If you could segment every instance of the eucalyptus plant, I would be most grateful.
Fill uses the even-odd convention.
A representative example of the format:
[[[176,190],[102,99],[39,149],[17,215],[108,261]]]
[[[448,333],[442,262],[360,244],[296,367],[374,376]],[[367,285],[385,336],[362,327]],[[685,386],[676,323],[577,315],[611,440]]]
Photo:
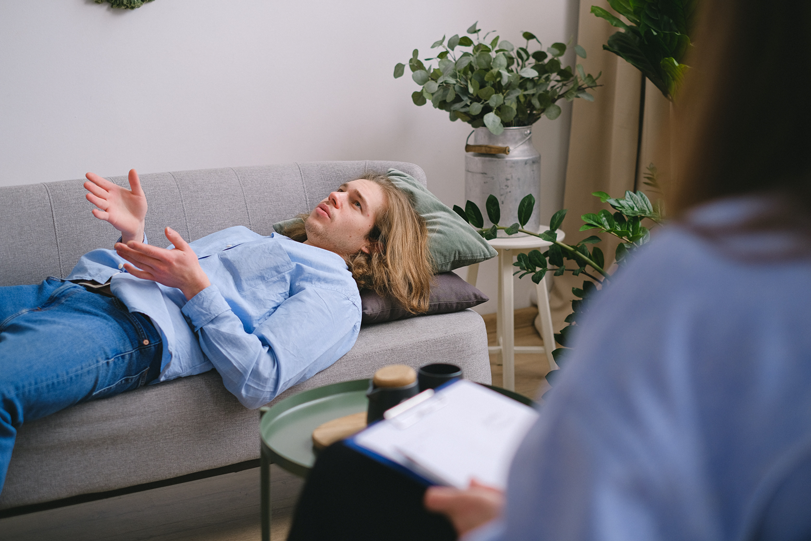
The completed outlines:
[[[545,251],[536,250],[519,254],[514,265],[520,278],[531,276],[532,281],[538,285],[549,271],[558,277],[567,272],[587,278],[580,288],[571,288],[576,299],[572,303],[572,313],[564,320],[567,324],[554,338],[561,347],[553,350],[551,354],[560,367],[566,361],[566,352],[570,347],[570,334],[577,322],[588,310],[587,299],[597,291],[609,286],[614,272],[626,264],[632,253],[650,240],[650,230],[642,221],[647,220],[658,226],[664,222],[664,210],[660,200],[653,204],[645,193],[626,191],[624,197],[619,199],[610,197],[607,193],[599,191],[592,193],[613,210],[603,209],[598,213],[590,213],[580,216],[583,223],[579,231],[592,230],[618,238],[620,242],[615,251],[613,264],[609,265],[601,248],[597,245],[602,239],[597,235],[592,235],[572,245],[557,240],[557,233],[568,211],[564,208],[553,215],[548,230],[540,234],[524,229],[534,211],[535,199],[531,194],[524,197],[519,205],[517,221],[508,226],[500,225],[501,215],[498,199],[492,194],[487,199],[485,205],[488,218],[494,225],[485,229],[483,215],[475,203],[467,201],[464,209],[454,204],[454,211],[477,230],[487,240],[495,239],[499,230],[511,235],[522,233],[540,238],[551,243]],[[645,184],[657,190],[656,168],[651,165],[645,177]],[[551,372],[546,376],[550,384],[558,374]]]
[[[601,7],[592,6],[590,12],[597,16],[604,19],[620,30],[609,37],[608,43],[602,48],[619,56],[641,71],[662,93],[668,99],[672,99],[673,92],[680,82],[687,67],[682,61],[691,45],[689,34],[692,29],[697,0],[607,0],[615,11],[628,20],[628,24]]]
[[[434,107],[448,112],[451,121],[461,120],[476,128],[485,126],[496,135],[502,133],[505,126],[530,126],[544,116],[554,121],[562,112],[557,102],[562,99],[569,101],[580,98],[593,102],[593,96],[587,91],[596,87],[598,78],[586,73],[581,65],[563,67],[561,59],[568,49],[565,43],[554,43],[545,50],[540,40],[531,32],[523,32],[524,46],[516,47],[510,42],[497,36],[488,41],[491,31],[481,36],[482,30],[474,23],[464,36],[454,35],[446,41],[445,36],[431,45],[431,49],[442,48],[436,57],[419,60],[419,50],[415,48],[408,63],[414,81],[422,88],[412,93],[414,105],[421,106],[430,101]],[[403,77],[406,65],[399,62],[394,69],[394,78]],[[579,57],[586,58],[586,51],[577,44],[574,48]],[[424,64],[436,60],[437,66]]]
[[[99,4],[107,2],[114,8],[128,9],[132,10],[141,7],[143,4],[154,1],[152,0],[95,0],[95,3]]]

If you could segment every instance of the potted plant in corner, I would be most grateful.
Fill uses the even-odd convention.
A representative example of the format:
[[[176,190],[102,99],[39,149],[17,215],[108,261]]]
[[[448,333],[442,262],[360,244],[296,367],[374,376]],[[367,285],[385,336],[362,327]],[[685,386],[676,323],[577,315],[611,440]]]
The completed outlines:
[[[537,37],[528,31],[521,34],[526,44],[520,48],[497,36],[488,41],[489,33],[483,35],[475,22],[464,36],[455,35],[446,41],[444,36],[430,47],[443,49],[433,58],[419,59],[419,49],[414,50],[408,64],[413,79],[421,88],[412,94],[412,100],[419,107],[430,101],[434,107],[448,112],[451,121],[462,120],[473,128],[466,142],[466,199],[483,206],[488,195],[495,194],[506,215],[517,215],[521,197],[527,193],[535,195],[536,207],[532,221],[525,226],[528,231],[539,231],[540,223],[538,204],[540,197],[540,156],[531,143],[532,125],[544,116],[553,121],[561,114],[560,99],[571,101],[579,97],[593,102],[593,96],[587,91],[596,87],[598,78],[584,72],[582,66],[563,66],[561,59],[567,49],[567,44],[554,43],[545,50]],[[406,64],[397,63],[393,77],[398,78],[404,76]],[[575,49],[577,55],[585,59],[587,53],[578,44]],[[436,60],[436,66],[425,64]]]

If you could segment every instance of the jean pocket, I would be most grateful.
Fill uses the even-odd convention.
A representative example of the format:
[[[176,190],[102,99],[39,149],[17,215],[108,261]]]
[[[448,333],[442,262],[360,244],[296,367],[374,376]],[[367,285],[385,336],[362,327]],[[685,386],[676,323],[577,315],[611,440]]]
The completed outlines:
[[[112,396],[128,391],[136,389],[144,385],[148,375],[149,369],[148,367],[139,373],[134,375],[125,377],[113,384],[98,390],[93,393],[91,399],[95,400],[96,399]]]

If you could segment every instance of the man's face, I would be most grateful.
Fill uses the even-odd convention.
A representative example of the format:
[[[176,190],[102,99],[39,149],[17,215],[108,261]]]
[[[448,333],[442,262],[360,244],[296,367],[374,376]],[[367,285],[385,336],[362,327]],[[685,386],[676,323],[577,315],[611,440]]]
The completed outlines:
[[[367,237],[375,222],[377,214],[385,208],[385,196],[382,188],[373,181],[358,179],[342,185],[319,204],[310,214],[305,223],[307,239],[304,243],[328,250],[342,256],[349,256],[359,251],[370,252],[370,244]]]

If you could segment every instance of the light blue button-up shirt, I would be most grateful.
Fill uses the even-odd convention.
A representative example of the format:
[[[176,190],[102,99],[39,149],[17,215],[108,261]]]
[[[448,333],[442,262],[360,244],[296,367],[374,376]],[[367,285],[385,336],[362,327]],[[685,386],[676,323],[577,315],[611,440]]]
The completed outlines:
[[[239,226],[226,229],[190,243],[212,285],[187,301],[180,290],[137,278],[120,268],[124,260],[111,250],[95,250],[82,257],[69,276],[68,280],[94,280],[102,284],[111,279],[111,291],[132,311],[147,314],[161,333],[165,342],[160,381],[201,373],[216,367],[227,389],[247,408],[256,408],[270,401],[281,392],[330,366],[353,346],[359,331],[361,319],[361,302],[357,286],[341,257],[331,252],[297,242],[276,233],[266,237]]]

